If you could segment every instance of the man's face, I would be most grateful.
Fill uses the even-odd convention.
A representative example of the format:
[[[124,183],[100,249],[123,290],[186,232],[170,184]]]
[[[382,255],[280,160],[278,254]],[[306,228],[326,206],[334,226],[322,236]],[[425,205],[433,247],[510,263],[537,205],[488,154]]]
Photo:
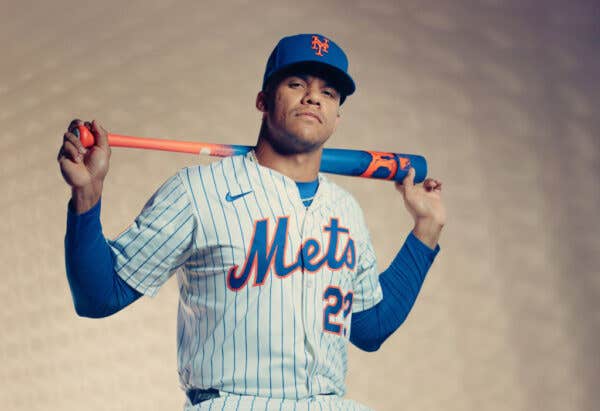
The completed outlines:
[[[285,154],[311,152],[323,145],[334,132],[339,121],[339,111],[340,93],[323,78],[312,75],[298,74],[283,78],[271,91],[271,97],[262,92],[257,96],[257,107],[262,111],[268,130],[269,141],[277,151]]]

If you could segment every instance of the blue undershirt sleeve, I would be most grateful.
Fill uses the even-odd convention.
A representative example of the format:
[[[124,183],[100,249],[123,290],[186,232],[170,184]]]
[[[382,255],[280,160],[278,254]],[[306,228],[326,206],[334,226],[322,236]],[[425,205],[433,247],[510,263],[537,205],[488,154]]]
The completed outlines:
[[[94,318],[106,317],[120,310],[138,299],[142,294],[131,287],[116,273],[113,267],[113,258],[108,244],[102,232],[100,218],[101,200],[93,208],[82,214],[77,214],[69,203],[67,215],[67,226],[65,238],[65,259],[67,276],[76,312],[79,316]]]
[[[370,309],[352,314],[350,341],[359,348],[366,351],[376,351],[387,338],[404,322],[414,303],[429,269],[440,249],[439,245],[433,250],[423,243],[411,232],[401,249],[389,267],[378,277],[383,293],[383,299],[376,305]]]

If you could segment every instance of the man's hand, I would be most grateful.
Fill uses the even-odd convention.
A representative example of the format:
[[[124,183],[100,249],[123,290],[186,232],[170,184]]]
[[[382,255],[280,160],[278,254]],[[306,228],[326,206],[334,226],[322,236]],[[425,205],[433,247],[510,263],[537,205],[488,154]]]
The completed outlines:
[[[397,190],[401,192],[403,196],[405,206],[415,221],[415,226],[413,230],[414,235],[431,248],[434,249],[438,242],[441,231],[446,221],[446,211],[442,202],[441,193],[442,184],[439,180],[428,178],[421,184],[415,186],[414,182],[415,170],[411,168],[408,174],[401,183],[397,181],[396,186]]]
[[[94,120],[90,123],[75,119],[70,124],[67,131],[64,135],[62,144],[57,157],[63,177],[72,188],[72,205],[77,213],[82,213],[90,209],[97,203],[101,196],[104,179],[108,172],[111,151],[108,142],[108,132]],[[95,139],[94,145],[85,149],[75,133],[76,128],[81,125],[88,127]]]

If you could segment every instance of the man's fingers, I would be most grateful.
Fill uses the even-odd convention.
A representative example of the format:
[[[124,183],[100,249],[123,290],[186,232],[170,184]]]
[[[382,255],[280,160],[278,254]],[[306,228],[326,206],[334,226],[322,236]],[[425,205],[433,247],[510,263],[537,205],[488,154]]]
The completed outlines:
[[[441,190],[442,182],[438,180],[430,178],[428,178],[423,182],[423,186],[427,192],[435,191],[439,191]]]
[[[431,179],[426,179],[423,183],[424,188],[428,191],[429,191],[433,190],[436,185],[435,180]]]
[[[86,153],[87,153],[87,149],[83,146],[80,140],[74,133],[68,132],[64,134],[63,141],[72,143],[82,155]]]
[[[396,181],[396,189],[404,195],[412,196],[415,191],[417,187],[414,183],[414,177],[415,173],[412,167],[407,176],[403,179],[402,183]],[[431,193],[440,193],[442,188],[442,182],[438,180],[432,178],[428,178],[423,181],[422,185],[422,189],[426,192]],[[419,190],[421,186],[419,183]]]
[[[100,125],[94,119],[91,124],[91,131],[95,138],[95,144],[102,148],[109,149],[108,138],[108,132]]]
[[[396,181],[395,184],[396,189],[403,194],[405,193],[405,189],[401,182],[400,181]]]
[[[60,162],[64,157],[74,162],[80,163],[83,159],[83,155],[75,145],[71,141],[67,140],[63,144],[59,152],[57,160]]]
[[[396,189],[400,192],[405,196],[411,193],[414,189],[414,184],[415,170],[411,167],[402,182],[398,181],[395,183]]]
[[[414,183],[415,171],[413,167],[411,167],[405,178],[402,181],[402,185],[407,188],[411,188],[414,187]]]
[[[79,119],[76,119],[72,120],[68,127],[68,131],[71,132],[73,132],[78,126],[83,125],[83,121]]]
[[[71,133],[77,135],[79,134],[77,130],[78,126],[83,126],[87,128],[91,132],[94,137],[94,144],[105,149],[109,149],[108,140],[108,132],[94,120],[91,122],[85,121],[85,122],[79,119],[73,119],[69,125],[68,130]],[[79,136],[75,138],[79,140]]]

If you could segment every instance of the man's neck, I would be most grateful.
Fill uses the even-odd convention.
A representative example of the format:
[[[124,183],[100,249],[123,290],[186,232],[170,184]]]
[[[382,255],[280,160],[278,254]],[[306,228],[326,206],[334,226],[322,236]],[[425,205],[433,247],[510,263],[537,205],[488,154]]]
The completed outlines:
[[[259,136],[255,151],[257,160],[261,165],[272,169],[298,182],[308,182],[317,179],[320,166],[322,151],[322,147],[314,151],[308,153],[290,154],[283,154],[276,151],[266,138]]]

